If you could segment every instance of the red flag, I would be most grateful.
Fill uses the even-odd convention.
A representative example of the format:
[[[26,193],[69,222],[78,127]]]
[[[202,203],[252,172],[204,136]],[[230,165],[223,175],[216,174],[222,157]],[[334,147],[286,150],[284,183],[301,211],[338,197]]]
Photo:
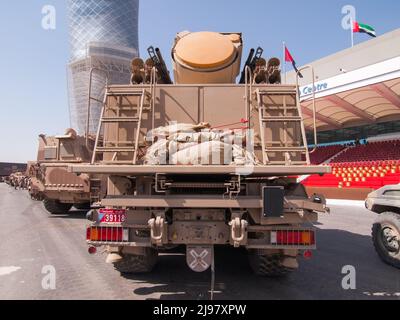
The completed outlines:
[[[299,71],[296,65],[296,63],[286,46],[285,47],[285,61],[288,62],[292,63],[293,67],[301,79],[302,77],[303,79],[303,76]]]
[[[286,62],[290,62],[293,63],[294,61],[293,57],[292,56],[286,46],[285,48],[285,60]]]

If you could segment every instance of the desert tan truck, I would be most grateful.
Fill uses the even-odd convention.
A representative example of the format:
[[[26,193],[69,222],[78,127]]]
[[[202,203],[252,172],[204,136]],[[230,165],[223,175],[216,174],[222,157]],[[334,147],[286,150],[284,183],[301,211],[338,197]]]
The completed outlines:
[[[87,138],[77,135],[74,129],[67,129],[64,135],[51,136],[39,135],[39,143],[37,161],[28,163],[28,173],[30,180],[28,189],[32,198],[38,200],[43,200],[44,206],[49,213],[54,214],[67,214],[73,205],[78,209],[90,209],[90,203],[98,201],[99,194],[101,191],[101,181],[95,176],[90,176],[87,174],[76,175],[68,172],[68,165],[73,164],[88,163],[91,161],[94,139]]]
[[[316,233],[312,223],[317,222],[318,214],[328,212],[323,196],[306,194],[304,187],[295,181],[298,175],[329,173],[329,166],[311,166],[297,84],[281,84],[279,58],[262,59],[262,49],[252,50],[243,68],[240,81],[236,83],[237,76],[241,73],[242,37],[241,33],[183,32],[177,35],[172,49],[174,82],[172,82],[159,49],[148,48],[150,57],[146,62],[136,58],[132,64],[132,84],[107,86],[91,165],[71,165],[68,170],[80,174],[103,174],[108,176],[107,194],[100,202],[100,207],[88,213],[87,241],[90,253],[96,252],[96,247],[105,246],[108,253],[107,259],[122,273],[150,272],[156,263],[159,250],[185,244],[188,267],[199,273],[213,267],[213,249],[215,245],[241,247],[248,249],[250,264],[256,274],[273,276],[286,274],[298,267],[297,259],[303,252],[307,257],[316,246]],[[309,129],[316,129],[309,123]]]

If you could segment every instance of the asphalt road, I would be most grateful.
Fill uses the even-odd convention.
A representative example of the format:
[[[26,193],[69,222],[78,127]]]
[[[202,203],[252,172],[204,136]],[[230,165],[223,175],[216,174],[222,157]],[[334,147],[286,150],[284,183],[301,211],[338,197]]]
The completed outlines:
[[[196,274],[186,267],[184,255],[179,253],[161,255],[157,266],[151,274],[146,275],[123,277],[110,265],[105,263],[105,254],[99,253],[94,256],[88,254],[84,238],[86,221],[84,213],[76,211],[67,216],[51,216],[44,209],[41,202],[31,201],[26,191],[17,191],[0,182],[0,299],[207,299],[210,282],[210,273]],[[253,275],[247,263],[245,251],[230,249],[216,249],[216,299],[396,299],[400,300],[400,270],[386,265],[377,257],[371,242],[370,231],[375,215],[367,211],[359,204],[332,204],[330,215],[321,216],[317,238],[318,248],[310,260],[300,259],[300,269],[285,279],[260,278]],[[342,268],[347,265],[354,266],[356,273],[356,289],[343,290],[342,285]],[[42,283],[53,266],[55,271],[55,289],[43,289]]]

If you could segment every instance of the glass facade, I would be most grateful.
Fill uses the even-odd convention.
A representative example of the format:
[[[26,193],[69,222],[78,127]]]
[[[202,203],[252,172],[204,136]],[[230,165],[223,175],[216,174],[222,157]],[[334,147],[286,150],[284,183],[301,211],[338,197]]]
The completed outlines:
[[[72,61],[79,59],[87,58],[87,45],[92,42],[103,42],[112,45],[120,46],[138,49],[138,20],[139,0],[68,0],[68,13],[70,33],[71,57]]]
[[[71,60],[67,67],[68,77],[68,91],[71,127],[81,134],[85,133],[87,115],[88,101],[89,75],[92,68],[100,69],[108,73],[108,84],[128,84],[130,77],[130,64],[132,59],[138,56],[138,18],[139,0],[68,0],[68,8],[71,54]],[[95,71],[92,77],[92,96],[99,100],[103,100],[106,78],[105,73]],[[91,115],[89,123],[89,132],[93,135],[97,130],[102,104],[92,100],[91,105]]]

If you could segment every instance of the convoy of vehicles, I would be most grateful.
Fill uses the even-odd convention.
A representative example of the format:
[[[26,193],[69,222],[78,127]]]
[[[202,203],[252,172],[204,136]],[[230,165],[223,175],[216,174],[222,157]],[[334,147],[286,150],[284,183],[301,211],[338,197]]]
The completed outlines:
[[[52,214],[65,214],[72,206],[88,210],[87,242],[91,254],[103,246],[108,254],[107,260],[123,273],[150,272],[156,263],[159,251],[182,245],[186,246],[186,262],[193,271],[201,272],[214,267],[214,245],[245,247],[248,252],[250,266],[257,275],[281,276],[298,268],[298,258],[302,253],[309,256],[311,250],[316,248],[316,230],[312,224],[318,221],[318,214],[329,212],[323,195],[307,195],[305,188],[292,177],[308,174],[325,174],[331,167],[311,165],[299,97],[298,84],[281,84],[279,58],[263,59],[261,48],[251,50],[244,67],[240,70],[243,42],[241,33],[181,32],[176,37],[172,51],[174,82],[171,78],[159,49],[148,48],[149,60],[133,60],[131,83],[126,85],[107,85],[96,137],[78,135],[72,128],[59,136],[40,135],[37,161],[28,163],[27,174],[15,173],[5,181],[12,185],[28,189],[32,199],[42,200],[46,209]],[[380,214],[373,228],[374,246],[383,260],[395,266],[400,267],[400,186],[388,186],[370,194],[366,202],[367,208]],[[241,74],[238,84],[235,79]]]

